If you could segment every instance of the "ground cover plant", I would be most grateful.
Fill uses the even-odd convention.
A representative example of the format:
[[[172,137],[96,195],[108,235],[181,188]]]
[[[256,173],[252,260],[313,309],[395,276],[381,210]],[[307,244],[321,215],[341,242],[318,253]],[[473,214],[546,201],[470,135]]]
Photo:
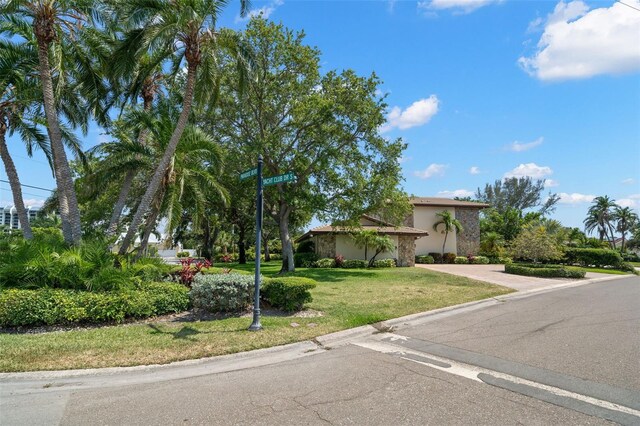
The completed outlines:
[[[306,305],[311,313],[319,312],[318,316],[264,316],[261,321],[265,329],[257,333],[246,331],[252,318],[236,316],[214,321],[142,323],[67,331],[62,333],[24,334],[0,333],[0,371],[22,371],[135,365],[166,362],[244,351],[305,340],[327,333],[423,311],[505,294],[513,290],[490,284],[418,268],[321,269],[317,268],[301,268],[291,276],[313,279],[317,286],[309,291],[314,300]],[[280,269],[280,262],[269,262],[262,265],[262,275],[272,278]],[[217,269],[227,267],[249,273],[253,270],[252,265],[216,264]],[[292,327],[293,321],[300,326]]]
[[[546,278],[584,278],[586,273],[583,269],[579,268],[568,267],[560,265],[528,264],[505,264],[505,272],[511,274],[528,276]]]

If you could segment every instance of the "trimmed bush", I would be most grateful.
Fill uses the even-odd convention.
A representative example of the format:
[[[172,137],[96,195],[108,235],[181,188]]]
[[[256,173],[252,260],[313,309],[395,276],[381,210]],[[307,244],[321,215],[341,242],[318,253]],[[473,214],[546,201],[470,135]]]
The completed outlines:
[[[420,255],[415,257],[415,262],[418,264],[431,264],[435,263],[435,261],[433,257],[429,255]]]
[[[471,263],[474,264],[489,264],[489,258],[485,256],[473,256],[472,259]]]
[[[335,259],[331,258],[324,258],[316,261],[313,266],[317,268],[334,268],[336,267],[336,263]]]
[[[468,258],[464,256],[456,256],[454,262],[456,264],[468,264],[469,262]]]
[[[597,267],[609,266],[618,267],[623,261],[623,260],[619,252],[607,249],[583,248],[566,248],[563,261],[569,264],[578,264],[582,266],[588,266],[593,265]]]
[[[441,253],[437,252],[431,252],[427,254],[433,258],[435,263],[441,263],[443,257]]]
[[[249,307],[253,301],[254,281],[254,277],[236,273],[222,274],[198,275],[194,278],[191,290],[189,294],[192,304],[195,308],[202,309],[213,313],[222,312],[239,312],[243,311]]]
[[[316,288],[316,282],[312,279],[300,277],[276,277],[274,278],[267,278],[263,281],[262,296],[266,300],[274,307],[289,312],[297,311],[302,309],[304,304],[312,301],[312,297],[309,290]]]
[[[181,258],[183,258],[190,257],[190,253],[187,251],[176,252],[176,257]]]
[[[443,258],[443,263],[452,264],[454,263],[457,256],[455,253],[445,253]]]
[[[121,322],[128,318],[142,318],[187,310],[189,306],[188,290],[182,285],[166,282],[164,283],[147,283],[140,285],[138,289],[116,292],[92,292],[62,289],[43,289],[33,290],[11,289],[0,292],[0,326],[10,327],[66,324],[77,323]]]
[[[632,252],[627,252],[629,253],[622,253],[621,255],[623,259],[623,261],[628,262],[640,262],[640,258],[637,254]]]
[[[366,268],[368,263],[364,260],[356,259],[347,259],[349,260],[344,260],[343,264],[343,268],[351,269],[362,268]]]
[[[616,269],[627,272],[630,272],[636,275],[640,275],[640,271],[636,270],[634,265],[630,263],[626,262],[622,262]]]
[[[375,260],[373,263],[373,267],[376,268],[387,268],[396,267],[396,263],[395,259],[388,258],[390,259],[383,259]]]
[[[554,265],[544,265],[522,264],[507,264],[505,267],[505,272],[511,274],[547,278],[584,278],[586,273],[584,270]]]
[[[306,253],[294,253],[293,257],[294,259],[294,267],[302,267],[307,268],[312,267],[314,262],[318,260],[318,256],[314,253],[304,252]]]

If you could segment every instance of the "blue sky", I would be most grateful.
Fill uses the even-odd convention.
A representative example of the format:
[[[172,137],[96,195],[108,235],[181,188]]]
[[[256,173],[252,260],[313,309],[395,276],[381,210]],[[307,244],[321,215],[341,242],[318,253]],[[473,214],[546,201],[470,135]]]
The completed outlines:
[[[394,1],[253,1],[253,8],[293,29],[305,29],[307,42],[323,51],[322,63],[325,70],[351,68],[362,74],[376,73],[384,82],[381,91],[387,94],[388,121],[382,130],[387,137],[402,137],[409,145],[402,162],[407,192],[422,196],[468,195],[486,183],[505,177],[526,175],[547,180],[549,191],[561,193],[562,199],[553,217],[570,226],[580,226],[592,196],[609,195],[624,205],[640,208],[640,9],[639,0],[585,2],[464,0]],[[23,183],[51,188],[54,184],[43,156],[28,157],[15,138],[9,141]],[[244,26],[233,3],[220,23],[239,30]],[[101,130],[94,127],[84,141],[86,149],[99,142]],[[25,198],[38,201],[46,197],[45,192],[24,187]],[[0,182],[0,203],[11,203],[8,185]],[[3,168],[1,179],[7,179]]]

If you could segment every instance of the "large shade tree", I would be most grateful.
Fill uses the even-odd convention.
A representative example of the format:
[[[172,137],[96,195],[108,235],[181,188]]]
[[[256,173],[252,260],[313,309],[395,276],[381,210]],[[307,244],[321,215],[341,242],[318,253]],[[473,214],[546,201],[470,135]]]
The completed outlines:
[[[320,51],[303,44],[304,35],[258,18],[252,18],[244,34],[254,60],[254,77],[248,81],[244,93],[223,89],[237,86],[240,77],[232,61],[224,64],[224,83],[219,106],[209,116],[209,125],[222,136],[223,143],[238,154],[242,168],[255,167],[258,155],[263,155],[265,176],[272,176],[292,171],[296,176],[296,182],[275,185],[265,189],[265,212],[277,223],[282,244],[282,271],[294,271],[291,227],[293,218],[309,218],[313,213],[323,221],[349,221],[359,217],[361,213],[395,205],[402,210],[399,218],[407,212],[408,202],[399,195],[397,188],[402,176],[398,160],[405,146],[400,140],[389,140],[379,135],[379,128],[384,122],[385,103],[376,94],[380,81],[375,75],[362,77],[351,71],[320,73]],[[387,208],[384,212],[389,214],[398,213],[398,209]],[[396,205],[389,200],[400,200]],[[245,102],[238,102],[242,95]]]
[[[125,32],[123,41],[114,60],[116,73],[123,75],[132,74],[138,61],[145,56],[156,58],[157,63],[170,68],[171,75],[184,80],[182,108],[171,137],[142,197],[119,249],[120,254],[126,254],[140,225],[154,200],[188,122],[192,109],[196,92],[195,101],[208,102],[218,86],[216,82],[216,54],[222,48],[226,48],[234,58],[237,64],[243,62],[241,43],[236,33],[228,30],[216,30],[215,26],[222,11],[229,2],[225,0],[209,1],[184,0],[162,1],[134,0],[122,3],[119,15],[124,24]],[[248,0],[240,0],[241,14],[246,14],[249,4]]]

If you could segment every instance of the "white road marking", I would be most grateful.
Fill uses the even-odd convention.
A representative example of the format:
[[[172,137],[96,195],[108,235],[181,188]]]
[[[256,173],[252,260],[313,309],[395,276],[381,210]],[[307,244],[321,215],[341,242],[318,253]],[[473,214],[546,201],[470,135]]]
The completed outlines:
[[[456,361],[450,359],[424,352],[409,349],[392,344],[375,340],[359,340],[351,344],[382,353],[396,355],[403,359],[432,368],[480,382],[485,383],[478,378],[478,374],[483,373],[518,384],[526,385],[547,391],[557,395],[571,398],[603,408],[613,410],[640,417],[640,411],[624,406],[607,401],[572,392],[559,388],[524,379],[511,375]],[[408,354],[420,356],[426,356],[432,359],[445,363],[450,364],[450,368],[443,367],[409,358],[402,356]],[[384,337],[391,335],[391,341],[402,340],[407,340],[407,337],[387,333]]]

